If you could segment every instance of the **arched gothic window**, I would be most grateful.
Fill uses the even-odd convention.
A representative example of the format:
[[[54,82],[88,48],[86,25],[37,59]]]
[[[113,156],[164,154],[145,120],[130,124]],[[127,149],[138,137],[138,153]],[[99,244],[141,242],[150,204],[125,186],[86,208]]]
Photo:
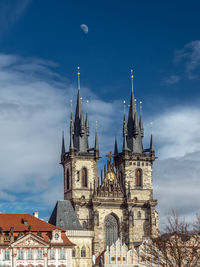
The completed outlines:
[[[142,170],[141,169],[137,169],[136,172],[136,185],[137,187],[141,187],[142,185]]]
[[[110,246],[117,241],[119,235],[118,230],[118,223],[117,218],[113,215],[111,214],[107,216],[105,220],[104,226],[105,230],[105,234],[106,246]]]
[[[87,187],[88,185],[87,186],[88,183],[87,170],[88,169],[84,168],[82,170],[82,187]]]
[[[82,247],[81,250],[81,257],[86,257],[86,251],[85,247]]]
[[[70,181],[69,174],[69,170],[67,170],[66,180],[66,184],[67,190],[68,190],[70,186],[69,185]]]

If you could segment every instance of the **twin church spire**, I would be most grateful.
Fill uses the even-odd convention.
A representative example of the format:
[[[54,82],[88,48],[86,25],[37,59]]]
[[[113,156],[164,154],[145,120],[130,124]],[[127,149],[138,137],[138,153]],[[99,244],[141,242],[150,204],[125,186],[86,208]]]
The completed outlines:
[[[75,114],[75,118],[73,120],[72,105],[72,101],[71,104],[70,127],[70,138],[69,153],[73,153],[75,152],[83,154],[87,153],[91,154],[93,151],[96,158],[99,158],[99,147],[97,130],[96,128],[94,147],[89,149],[89,139],[90,131],[88,113],[88,109],[84,116],[82,99],[80,95],[80,69],[78,66],[78,74],[77,72],[78,80],[78,88],[76,108]],[[149,152],[154,155],[153,137],[151,134],[150,143],[150,148],[144,150],[143,147],[142,139],[144,136],[144,132],[142,116],[142,102],[140,102],[140,112],[139,121],[138,117],[136,105],[136,100],[134,96],[133,83],[133,71],[131,71],[131,95],[128,116],[128,123],[127,118],[124,108],[123,131],[123,148],[122,153],[127,151],[138,154],[142,154],[144,152]],[[66,155],[65,149],[64,138],[63,134],[61,157],[61,162],[65,153]],[[114,155],[117,156],[118,152],[117,140],[115,139]],[[88,100],[85,104],[88,105]]]
[[[87,110],[85,115],[84,116],[82,98],[80,94],[80,69],[78,66],[78,74],[77,72],[78,80],[78,89],[76,107],[75,113],[75,117],[73,119],[72,106],[72,101],[70,101],[71,108],[70,123],[70,138],[69,153],[89,153],[94,150],[94,154],[98,159],[99,155],[99,148],[97,131],[96,130],[95,139],[95,144],[93,148],[89,148],[89,140],[88,140],[90,133],[89,121],[88,114],[88,110]],[[63,137],[62,145],[61,160],[61,162],[65,153],[64,140],[64,135]],[[86,103],[88,106],[88,101]]]

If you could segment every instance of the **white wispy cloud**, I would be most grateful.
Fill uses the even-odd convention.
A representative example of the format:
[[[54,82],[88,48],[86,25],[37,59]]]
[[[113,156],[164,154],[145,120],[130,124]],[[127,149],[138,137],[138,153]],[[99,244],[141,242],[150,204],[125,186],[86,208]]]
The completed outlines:
[[[170,75],[169,77],[165,77],[162,79],[162,83],[168,85],[170,85],[178,83],[180,80],[180,76],[176,75]]]
[[[2,0],[0,3],[0,33],[1,33],[9,29],[13,26],[26,10],[30,4],[31,4],[32,0]]]
[[[175,62],[178,63],[183,62],[185,66],[185,69],[189,79],[196,79],[200,77],[199,72],[200,74],[200,40],[195,40],[185,45],[183,49],[176,51],[175,56]]]

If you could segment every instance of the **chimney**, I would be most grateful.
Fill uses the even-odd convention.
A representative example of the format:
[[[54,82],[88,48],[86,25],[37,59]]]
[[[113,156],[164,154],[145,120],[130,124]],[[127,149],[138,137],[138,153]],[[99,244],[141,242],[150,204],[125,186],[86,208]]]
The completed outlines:
[[[38,212],[33,212],[33,216],[37,218],[38,218]]]

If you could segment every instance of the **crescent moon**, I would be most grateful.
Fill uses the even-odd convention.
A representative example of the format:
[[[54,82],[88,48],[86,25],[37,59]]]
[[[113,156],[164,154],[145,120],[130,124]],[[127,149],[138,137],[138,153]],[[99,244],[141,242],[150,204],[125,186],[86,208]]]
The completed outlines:
[[[80,27],[85,34],[88,34],[88,26],[85,24],[81,24]]]

